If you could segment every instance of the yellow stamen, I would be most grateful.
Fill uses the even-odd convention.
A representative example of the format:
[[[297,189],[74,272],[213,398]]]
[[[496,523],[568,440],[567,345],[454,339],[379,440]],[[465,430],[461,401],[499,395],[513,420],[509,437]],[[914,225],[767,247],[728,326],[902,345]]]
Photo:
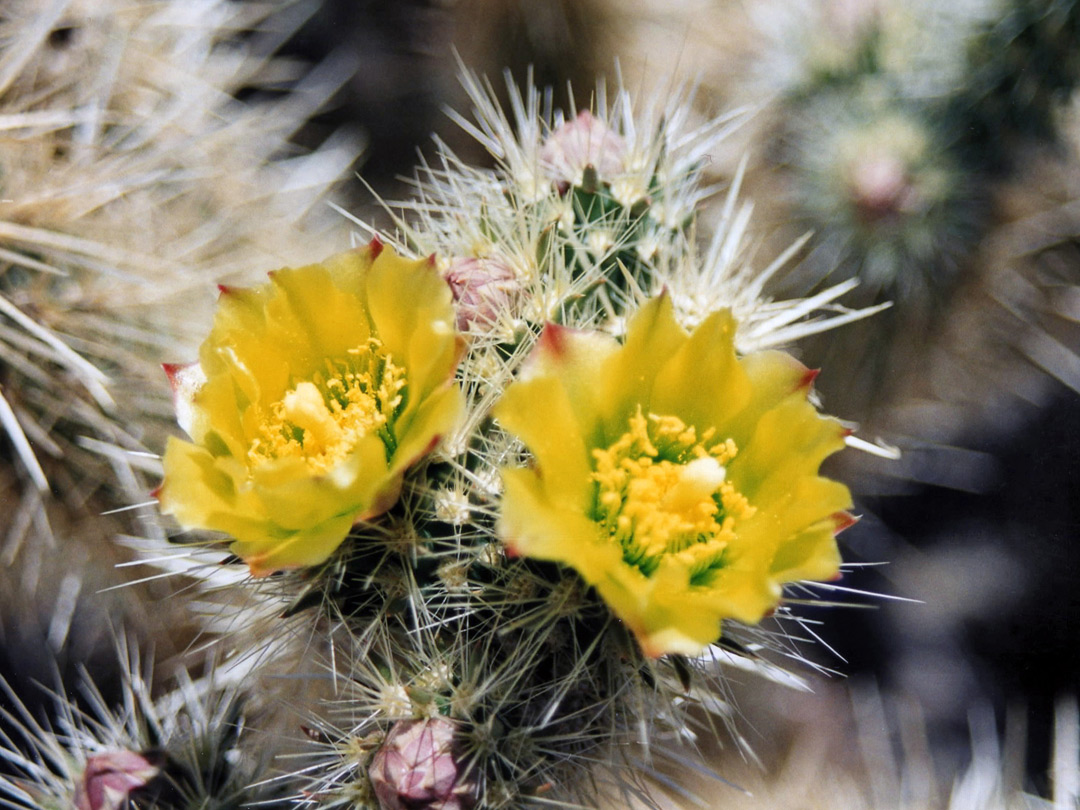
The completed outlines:
[[[726,465],[738,452],[733,440],[716,441],[714,428],[698,438],[696,428],[671,415],[643,415],[640,408],[629,419],[629,430],[607,448],[592,451],[595,463],[592,479],[596,485],[597,519],[624,548],[624,558],[648,575],[655,571],[663,555],[675,555],[700,575],[720,567],[724,550],[734,535],[735,522],[753,514],[754,508],[726,479]]]
[[[373,433],[384,432],[384,442],[390,436],[384,430],[401,403],[406,382],[404,370],[392,362],[377,340],[372,339],[369,345],[350,350],[346,359],[327,362],[326,373],[316,373],[312,379],[299,381],[281,399],[270,407],[249,450],[249,457],[253,463],[296,456],[303,459],[313,474],[324,474],[346,459],[361,439]]]

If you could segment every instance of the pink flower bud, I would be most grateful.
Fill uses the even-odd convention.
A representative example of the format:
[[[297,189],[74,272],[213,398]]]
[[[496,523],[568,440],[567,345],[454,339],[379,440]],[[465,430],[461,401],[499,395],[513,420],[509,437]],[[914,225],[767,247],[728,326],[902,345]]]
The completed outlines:
[[[591,165],[602,179],[608,179],[623,172],[628,150],[625,140],[587,110],[582,110],[575,119],[565,122],[555,129],[542,145],[539,154],[540,167],[549,178],[555,181],[576,184],[581,182],[584,169]]]
[[[75,793],[75,810],[121,810],[126,807],[129,793],[145,786],[160,773],[160,768],[141,755],[130,751],[117,751],[88,757],[84,771]]]
[[[824,6],[825,22],[831,33],[844,46],[851,47],[867,36],[875,27],[880,26],[885,9],[884,0],[827,0]]]
[[[467,810],[475,805],[475,786],[468,781],[455,755],[456,725],[443,717],[428,720],[402,721],[395,724],[373,759],[369,771],[369,776],[382,810]]]
[[[918,206],[918,193],[912,185],[906,166],[899,158],[888,154],[874,154],[861,157],[850,169],[849,190],[858,215],[864,222],[873,223],[889,220]]]
[[[514,269],[500,257],[479,258],[466,257],[452,259],[445,276],[451,288],[457,309],[457,325],[459,332],[483,331],[495,325],[501,313],[512,309],[521,289]]]

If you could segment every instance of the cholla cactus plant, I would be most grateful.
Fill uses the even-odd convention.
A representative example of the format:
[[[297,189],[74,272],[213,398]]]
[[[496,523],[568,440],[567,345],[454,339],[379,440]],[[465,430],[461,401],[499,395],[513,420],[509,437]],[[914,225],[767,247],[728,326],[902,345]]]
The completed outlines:
[[[790,169],[794,212],[820,233],[818,272],[837,270],[863,278],[872,294],[896,298],[899,306],[914,306],[926,299],[946,300],[977,241],[993,225],[987,200],[1002,169],[1019,164],[1020,149],[1034,138],[1056,139],[1061,108],[1080,73],[1062,49],[1080,20],[1075,3],[987,2],[893,4],[864,0],[761,7],[758,24],[777,35],[777,50],[760,62],[754,87],[776,97],[777,106],[770,117],[782,132],[773,157]]]
[[[221,649],[240,662],[282,660],[321,649],[338,695],[306,720],[316,751],[299,773],[282,773],[303,806],[493,808],[594,802],[607,792],[627,798],[646,790],[638,763],[674,755],[699,722],[711,735],[730,720],[722,669],[728,659],[781,678],[764,651],[797,656],[793,640],[775,622],[793,618],[783,588],[810,579],[829,589],[841,569],[834,535],[852,522],[847,488],[817,474],[821,461],[844,446],[849,429],[818,413],[810,398],[814,374],[776,346],[863,315],[832,304],[849,284],[804,301],[770,302],[760,296],[765,274],[753,271],[741,246],[747,215],[730,192],[725,225],[703,251],[696,244],[701,168],[730,121],[690,127],[686,97],[638,110],[621,88],[610,102],[602,85],[592,110],[556,113],[535,88],[513,98],[513,125],[477,78],[466,77],[476,120],[458,119],[497,159],[495,170],[474,169],[441,145],[437,164],[420,167],[414,200],[392,205],[398,229],[316,264],[279,270],[261,287],[223,287],[213,327],[194,365],[169,367],[181,423],[192,440],[170,439],[158,499],[185,529],[215,529],[229,537],[232,562],[250,572],[254,600],[279,614],[235,611]],[[214,600],[231,599],[237,584],[229,569],[196,567]]]
[[[737,736],[725,674],[732,668],[798,684],[779,664],[798,655],[799,604],[838,587],[841,565],[835,534],[852,522],[849,490],[819,473],[820,464],[849,441],[849,428],[817,412],[811,372],[779,347],[867,314],[835,304],[851,282],[793,301],[768,301],[762,288],[783,261],[755,271],[743,246],[748,214],[733,183],[712,240],[698,242],[701,175],[729,121],[692,126],[687,97],[637,109],[621,88],[610,101],[601,87],[590,110],[559,114],[537,90],[513,96],[511,122],[478,79],[467,77],[476,120],[458,119],[497,161],[494,171],[472,168],[446,147],[417,174],[415,199],[391,207],[397,228],[317,263],[277,270],[260,286],[223,285],[212,327],[193,364],[167,366],[179,423],[190,439],[171,438],[164,453],[160,504],[184,529],[153,563],[196,579],[207,638],[220,652],[213,679],[182,678],[181,688],[154,701],[134,662],[119,719],[91,692],[92,710],[80,715],[62,698],[56,734],[18,707],[7,715],[6,760],[18,774],[1,781],[8,806],[178,810],[199,807],[490,808],[652,801],[648,777],[691,758],[701,737]],[[333,691],[322,703],[294,687],[298,677]],[[297,757],[279,732],[283,726],[310,746]],[[292,705],[267,721],[282,696]]]
[[[130,382],[150,375],[154,347],[182,331],[176,305],[191,295],[193,279],[211,265],[217,275],[251,270],[251,261],[289,252],[287,234],[356,157],[355,146],[339,140],[312,159],[289,165],[287,137],[327,98],[326,86],[297,90],[294,110],[242,104],[231,95],[279,79],[289,65],[272,64],[279,76],[264,76],[272,63],[264,51],[279,33],[266,26],[268,7],[248,10],[211,0],[192,4],[137,3],[114,7],[93,3],[8,3],[3,12],[4,39],[20,46],[6,48],[0,58],[0,88],[5,140],[0,238],[4,239],[3,340],[7,373],[3,424],[31,483],[47,490],[47,477],[25,436],[47,457],[76,456],[79,433],[133,448],[142,436],[124,437],[120,420],[109,419],[120,407],[139,418],[162,413],[163,389]],[[265,198],[275,188],[296,205],[289,215],[275,202],[252,217],[252,200]],[[121,406],[106,384],[111,374],[131,384]],[[310,170],[302,180],[289,175],[306,163]],[[238,40],[245,30],[252,36],[246,45]],[[319,216],[308,220],[317,233]]]

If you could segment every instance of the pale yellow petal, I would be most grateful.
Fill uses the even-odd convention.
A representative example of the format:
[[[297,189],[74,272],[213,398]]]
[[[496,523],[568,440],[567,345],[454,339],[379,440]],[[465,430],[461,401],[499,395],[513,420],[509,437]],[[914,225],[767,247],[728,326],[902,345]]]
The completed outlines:
[[[352,516],[341,516],[280,538],[267,538],[257,541],[236,540],[229,549],[248,564],[253,576],[260,577],[282,570],[316,565],[325,561],[341,544],[347,535],[353,523]]]
[[[410,385],[421,397],[442,384],[452,373],[457,362],[458,346],[451,289],[428,260],[412,261],[401,258],[385,247],[372,267],[367,283],[367,300],[376,334],[395,361],[409,369]]]
[[[748,405],[752,394],[750,379],[736,357],[734,347],[735,322],[729,312],[721,311],[708,317],[663,365],[658,371],[651,406],[653,412],[678,415],[686,422],[702,430],[709,426],[723,427]]]
[[[366,345],[370,334],[368,316],[361,300],[338,287],[334,274],[320,264],[294,269],[288,268],[277,271],[271,277],[276,294],[268,304],[272,333],[277,339],[276,353],[287,360],[292,376],[302,378],[323,369],[327,358],[342,358],[350,351]],[[340,261],[359,278],[368,272],[358,254],[346,253]]]
[[[591,490],[589,478],[591,467],[588,446],[572,402],[560,380],[556,377],[542,376],[518,383],[507,390],[493,412],[502,427],[522,439],[533,455],[548,497],[559,507],[583,510],[587,508]]]
[[[220,459],[216,458],[203,448],[170,436],[163,459],[165,478],[157,493],[163,514],[173,515],[182,526],[203,528],[234,535],[239,532],[259,535],[272,529],[270,523],[237,488],[236,480],[228,469],[224,469]]]
[[[421,457],[432,451],[438,443],[454,430],[465,409],[465,398],[459,387],[447,385],[424,398],[413,413],[399,421],[395,427],[398,433],[396,449],[390,463],[391,472],[400,473],[413,464]]]
[[[775,499],[784,497],[798,479],[815,476],[823,460],[844,447],[845,429],[835,421],[821,417],[811,405],[796,394],[760,416],[751,436],[740,449],[739,455],[728,466],[728,476],[744,494],[754,502],[766,505]]]
[[[578,510],[562,508],[552,504],[536,471],[521,469],[503,470],[504,492],[498,532],[512,551],[522,556],[565,563],[573,567],[591,584],[599,584],[621,560],[621,553],[602,537],[595,523]]]
[[[630,320],[624,344],[606,363],[602,374],[595,374],[589,383],[596,392],[603,423],[613,439],[624,431],[626,422],[640,404],[645,413],[656,410],[652,403],[657,375],[674,353],[687,342],[688,336],[675,319],[672,303],[668,295],[662,295],[647,302]]]
[[[805,528],[784,542],[773,559],[771,576],[778,582],[783,583],[803,580],[826,581],[836,578],[839,574],[842,560],[835,536],[840,519],[834,514]]]

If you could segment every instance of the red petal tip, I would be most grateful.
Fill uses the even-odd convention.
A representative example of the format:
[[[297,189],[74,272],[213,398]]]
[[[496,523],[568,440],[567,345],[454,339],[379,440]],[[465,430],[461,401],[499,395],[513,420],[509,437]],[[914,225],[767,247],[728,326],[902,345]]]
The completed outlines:
[[[663,649],[642,643],[640,643],[642,653],[648,658],[653,660],[657,660],[664,656],[666,653]]]
[[[373,260],[379,256],[383,250],[384,244],[380,238],[377,235],[372,237],[371,241],[368,243],[367,247],[371,253],[371,259]]]
[[[837,534],[849,528],[858,522],[859,517],[847,512],[837,512],[832,517],[834,524],[834,533]]]
[[[560,357],[567,351],[567,338],[572,330],[568,327],[548,322],[545,326],[539,338],[537,346],[540,350],[550,353],[556,357]]]
[[[435,267],[436,263],[436,254],[433,252],[428,256],[426,260],[429,267]]]
[[[845,427],[841,429],[841,437],[846,438],[854,434],[855,428]]]
[[[193,363],[184,364],[172,363],[162,363],[161,366],[165,373],[171,388],[175,394],[179,383],[179,377],[183,372],[195,364]]]
[[[150,497],[156,500],[159,500],[161,492],[163,491],[164,483],[163,482],[149,492]]]
[[[816,379],[820,373],[820,369],[812,369],[806,368],[798,383],[797,388],[803,390],[808,390]]]

